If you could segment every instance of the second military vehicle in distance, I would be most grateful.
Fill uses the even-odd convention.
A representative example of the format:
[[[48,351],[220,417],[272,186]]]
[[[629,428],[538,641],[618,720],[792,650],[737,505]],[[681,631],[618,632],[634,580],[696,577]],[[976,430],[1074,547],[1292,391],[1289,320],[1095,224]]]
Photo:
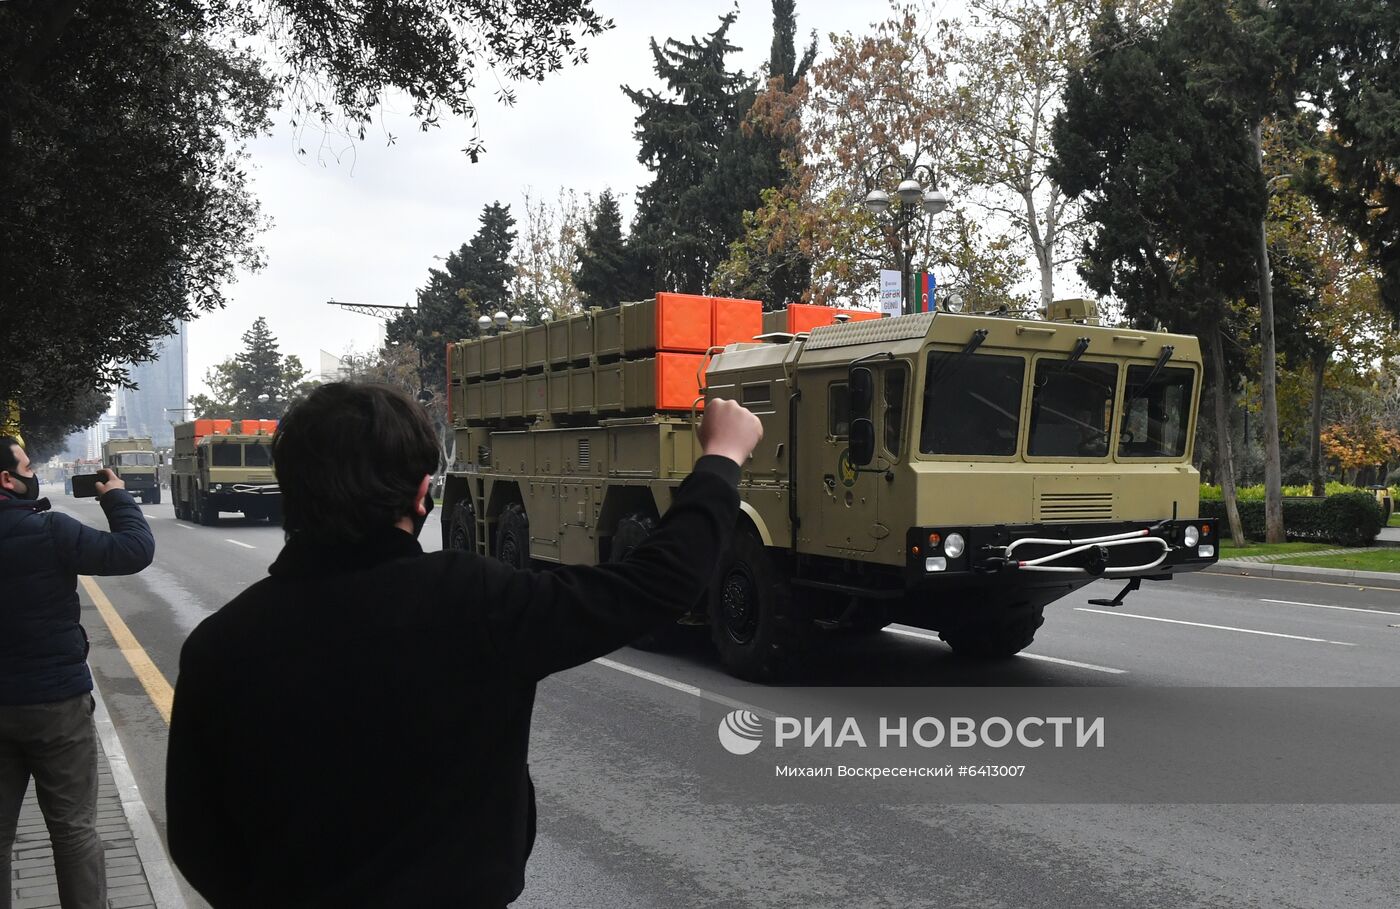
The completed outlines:
[[[151,438],[109,438],[102,445],[102,464],[113,470],[123,481],[127,491],[140,499],[143,504],[159,504],[161,500],[161,490],[158,477],[159,458],[154,450]]]
[[[171,490],[176,518],[208,525],[216,524],[221,512],[240,512],[250,519],[279,520],[281,512],[280,491],[274,475],[271,453],[271,442],[277,420],[205,420],[186,421],[175,426],[174,462],[171,473]]]
[[[662,294],[655,299],[452,345],[448,381],[457,453],[444,490],[444,545],[474,550],[509,563],[598,563],[622,558],[652,530],[697,456],[696,414],[710,397],[737,399],[761,418],[766,435],[741,472],[741,523],[716,580],[677,625],[707,624],[725,668],[742,678],[780,678],[819,631],[874,630],[894,621],[935,631],[958,653],[987,658],[1009,657],[1032,643],[1047,605],[1102,577],[1123,582],[1112,606],[1141,583],[1203,568],[1216,561],[1217,525],[1198,518],[1199,477],[1191,462],[1202,370],[1199,345],[1193,337],[1098,325],[1089,301],[1058,302],[1047,318],[932,312],[870,320],[824,308],[794,307],[765,317],[758,302]]]

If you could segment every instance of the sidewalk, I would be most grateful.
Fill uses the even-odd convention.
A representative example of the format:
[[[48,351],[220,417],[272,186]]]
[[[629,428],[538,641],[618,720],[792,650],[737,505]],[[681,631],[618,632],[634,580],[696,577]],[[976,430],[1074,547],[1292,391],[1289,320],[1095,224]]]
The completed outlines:
[[[1400,547],[1400,527],[1385,527],[1381,529],[1376,541],[1378,545],[1390,547]]]
[[[133,807],[131,795],[123,805],[123,793],[135,793],[136,804],[142,804],[99,692],[93,691],[99,705],[95,714],[99,740],[99,792],[97,810],[98,833],[104,845],[108,888],[108,909],[172,909],[183,906],[172,873],[143,804],[139,809],[141,816],[129,820],[127,812]],[[11,887],[12,909],[56,909],[60,906],[49,838],[31,781],[20,814],[12,864],[14,880],[0,883]],[[133,831],[133,825],[144,831],[140,838]]]
[[[1400,589],[1400,573],[1366,571],[1280,564],[1269,561],[1249,561],[1245,559],[1223,559],[1203,570],[1208,573],[1213,573],[1340,584],[1371,588]]]

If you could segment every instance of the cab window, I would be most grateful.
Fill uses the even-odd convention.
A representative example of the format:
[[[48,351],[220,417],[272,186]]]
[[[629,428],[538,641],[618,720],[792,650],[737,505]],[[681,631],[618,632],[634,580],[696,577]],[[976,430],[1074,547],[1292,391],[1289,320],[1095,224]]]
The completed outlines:
[[[217,444],[212,447],[212,467],[237,467],[242,466],[241,457],[242,446],[235,444]]]
[[[1185,456],[1194,377],[1192,370],[1181,368],[1165,368],[1152,375],[1152,366],[1129,366],[1122,419],[1120,423],[1118,457],[1178,458]]]
[[[1039,457],[1101,458],[1107,456],[1112,424],[1112,407],[1116,391],[1118,368],[1115,364],[1042,358],[1036,364],[1027,455]]]
[[[886,451],[897,458],[901,452],[907,381],[907,370],[897,367],[891,367],[884,370],[883,377],[883,406],[884,446]]]
[[[245,466],[252,467],[267,467],[272,466],[270,447],[262,444],[246,445],[244,452]]]
[[[829,386],[829,414],[828,433],[832,438],[843,439],[848,437],[851,417],[850,399],[848,386],[844,383],[836,383]]]
[[[1017,452],[1025,362],[1022,358],[979,354],[965,355],[958,352],[931,351],[928,358],[919,444],[921,453],[936,455],[1012,456]]]

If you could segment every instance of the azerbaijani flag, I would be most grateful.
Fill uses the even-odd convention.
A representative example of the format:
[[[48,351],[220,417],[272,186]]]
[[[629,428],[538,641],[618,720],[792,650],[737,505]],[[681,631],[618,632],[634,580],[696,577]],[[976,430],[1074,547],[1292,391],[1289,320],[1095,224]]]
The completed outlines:
[[[915,272],[915,288],[913,312],[920,313],[932,311],[936,304],[936,276],[930,271]]]

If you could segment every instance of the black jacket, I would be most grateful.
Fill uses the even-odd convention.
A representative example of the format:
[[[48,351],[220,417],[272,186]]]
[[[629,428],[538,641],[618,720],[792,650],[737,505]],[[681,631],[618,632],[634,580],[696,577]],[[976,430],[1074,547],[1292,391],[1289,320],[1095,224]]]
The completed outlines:
[[[86,661],[89,642],[81,625],[77,575],[101,576],[135,574],[151,564],[155,541],[140,508],[125,490],[111,490],[99,499],[112,532],[99,531],[63,514],[52,512],[47,498],[34,501],[19,499],[0,488],[0,705],[31,705],[61,701],[92,690],[92,680]]]
[[[411,535],[391,527],[365,544],[335,549],[289,541],[264,578],[199,625],[184,644],[171,724],[167,768],[168,836],[172,859],[213,907],[502,906],[520,894],[534,837],[534,795],[526,765],[533,698],[539,679],[613,651],[700,600],[738,516],[737,465],[724,457],[703,457],[678,491],[658,530],[619,564],[521,572],[474,554],[452,551],[424,555]]]

